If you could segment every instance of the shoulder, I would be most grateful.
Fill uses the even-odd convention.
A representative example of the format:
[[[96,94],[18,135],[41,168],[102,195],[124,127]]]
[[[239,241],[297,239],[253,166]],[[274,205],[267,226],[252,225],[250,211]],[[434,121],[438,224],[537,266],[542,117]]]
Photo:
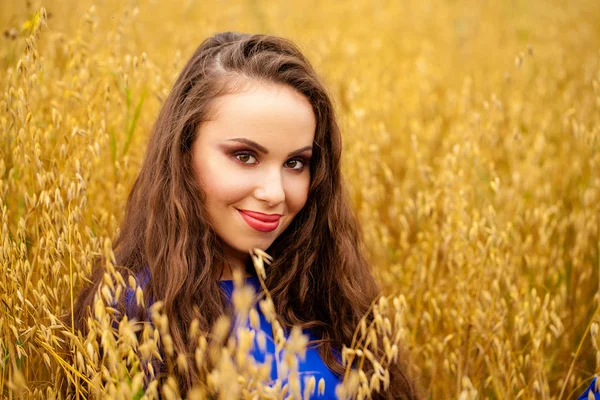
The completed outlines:
[[[589,399],[600,400],[600,393],[598,389],[600,389],[596,387],[597,380],[596,376],[589,386],[578,399],[579,400],[587,400]]]
[[[134,317],[138,314],[138,309],[136,291],[139,287],[143,292],[147,286],[147,285],[150,280],[150,270],[148,265],[145,265],[142,270],[132,275],[135,281],[136,290],[134,290],[128,283],[125,293],[125,308],[126,314],[130,319]],[[148,307],[152,304],[152,299],[150,299],[150,303],[145,306]]]

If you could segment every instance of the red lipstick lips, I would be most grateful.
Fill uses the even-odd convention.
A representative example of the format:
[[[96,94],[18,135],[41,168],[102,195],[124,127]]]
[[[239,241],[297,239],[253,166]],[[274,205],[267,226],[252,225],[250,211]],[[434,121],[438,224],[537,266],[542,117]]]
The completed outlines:
[[[278,227],[281,214],[266,214],[253,211],[245,210],[238,210],[240,214],[247,224],[252,228],[258,231],[263,232],[270,232],[274,230]]]

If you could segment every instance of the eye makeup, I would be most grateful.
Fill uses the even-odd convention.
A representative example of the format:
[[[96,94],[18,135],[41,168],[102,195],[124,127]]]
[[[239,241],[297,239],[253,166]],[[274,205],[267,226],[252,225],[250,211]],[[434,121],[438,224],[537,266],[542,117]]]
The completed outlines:
[[[244,147],[239,147],[235,146],[237,147],[228,150],[227,153],[238,163],[244,165],[254,165],[258,164],[258,156],[254,150]],[[289,159],[284,162],[284,165],[294,161],[300,162],[303,165],[299,168],[288,168],[295,171],[301,172],[310,165],[311,155],[300,155]],[[241,157],[250,157],[256,160],[253,162],[248,162],[239,158]]]
[[[251,140],[244,138],[233,138],[235,139],[230,139],[225,142],[228,143],[238,143],[243,144],[255,150],[264,154],[269,154],[268,149],[257,143]],[[288,157],[292,157],[303,153],[307,151],[312,152],[312,147],[313,146],[309,145],[296,150],[288,154]]]

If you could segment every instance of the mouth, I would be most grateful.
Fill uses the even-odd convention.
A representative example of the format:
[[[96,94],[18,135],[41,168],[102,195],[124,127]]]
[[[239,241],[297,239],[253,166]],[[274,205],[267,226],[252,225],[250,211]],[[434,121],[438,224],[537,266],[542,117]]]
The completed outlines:
[[[271,215],[254,212],[247,210],[241,210],[237,209],[241,216],[248,225],[255,230],[262,232],[270,232],[274,230],[278,227],[281,215],[277,214],[271,214]]]

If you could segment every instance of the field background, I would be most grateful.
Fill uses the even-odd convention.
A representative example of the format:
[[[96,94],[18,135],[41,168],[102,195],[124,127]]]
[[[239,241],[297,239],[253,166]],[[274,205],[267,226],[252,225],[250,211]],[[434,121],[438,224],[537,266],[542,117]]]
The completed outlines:
[[[600,4],[597,0],[423,1],[157,1],[2,1],[0,8],[0,92],[0,225],[0,385],[3,395],[20,386],[46,393],[60,364],[42,343],[52,343],[51,334],[91,266],[92,256],[106,251],[122,217],[126,195],[139,169],[150,128],[180,68],[204,38],[219,30],[270,33],[290,38],[300,46],[325,81],[336,104],[344,134],[344,173],[363,227],[374,270],[386,293],[401,293],[407,301],[406,340],[428,398],[572,398],[587,385],[598,369],[597,325],[600,283]],[[39,10],[45,7],[47,27]]]

